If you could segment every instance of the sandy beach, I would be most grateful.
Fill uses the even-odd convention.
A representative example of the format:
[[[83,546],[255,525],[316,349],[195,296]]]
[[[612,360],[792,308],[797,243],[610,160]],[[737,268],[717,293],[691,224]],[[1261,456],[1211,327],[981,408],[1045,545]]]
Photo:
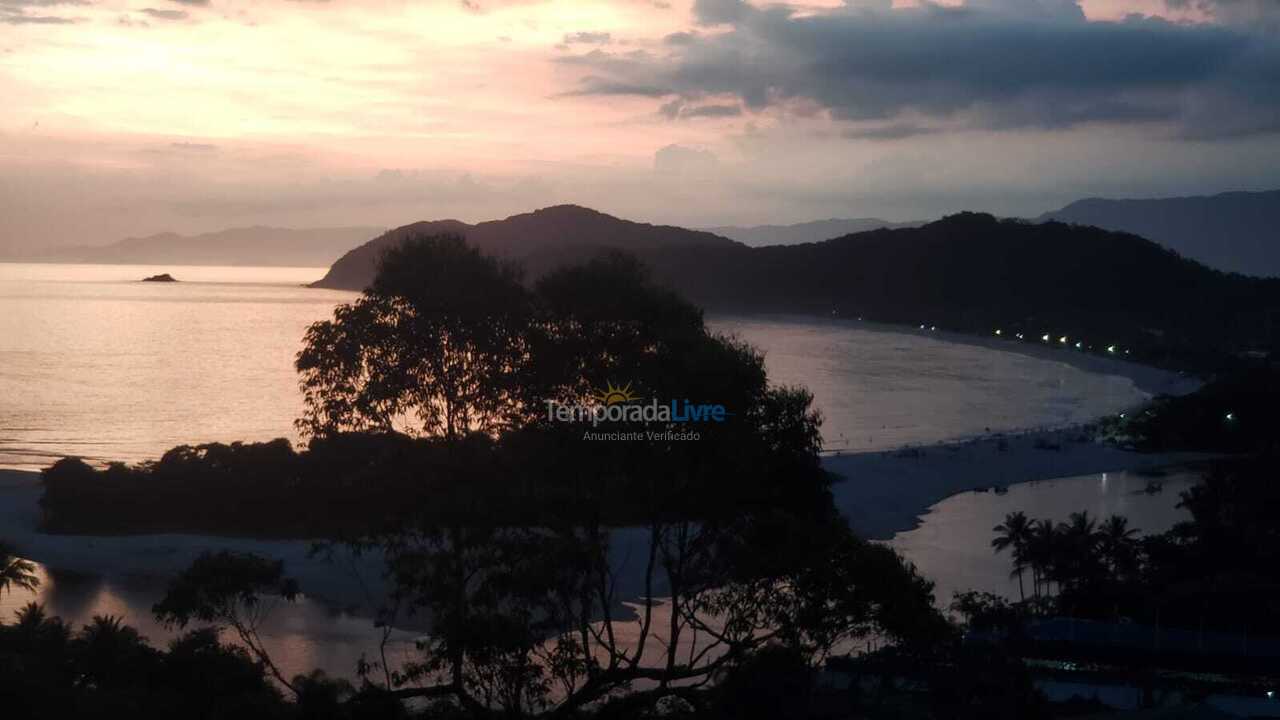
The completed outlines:
[[[1188,374],[1145,365],[1125,359],[1124,354],[1111,355],[1075,349],[1073,343],[1064,346],[1056,342],[1045,343],[1029,337],[1023,341],[1006,335],[980,335],[942,330],[921,329],[916,326],[881,323],[845,318],[784,314],[758,314],[749,316],[726,315],[720,316],[709,316],[709,320],[770,320],[829,325],[882,333],[918,336],[951,343],[1012,353],[1063,364],[1091,373],[1124,377],[1132,381],[1137,388],[1150,395],[1181,395],[1193,392],[1203,384],[1200,379]]]

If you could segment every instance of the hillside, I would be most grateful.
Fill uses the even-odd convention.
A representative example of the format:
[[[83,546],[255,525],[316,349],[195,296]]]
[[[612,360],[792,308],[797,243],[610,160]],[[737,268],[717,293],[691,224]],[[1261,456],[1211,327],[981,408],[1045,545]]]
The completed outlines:
[[[1207,196],[1136,200],[1084,199],[1043,215],[1038,220],[1056,220],[1137,234],[1159,243],[1185,256],[1220,270],[1258,276],[1280,276],[1280,190],[1265,192],[1233,192]]]
[[[710,233],[671,226],[662,226],[633,222],[574,205],[561,205],[513,216],[502,220],[488,221],[472,225],[455,220],[419,222],[392,230],[343,255],[314,286],[344,289],[362,289],[371,280],[383,252],[408,237],[418,235],[455,234],[465,236],[469,243],[492,255],[521,261],[534,273],[576,258],[588,257],[605,248],[624,249],[638,254],[669,247],[736,248],[737,243]]]
[[[918,227],[922,222],[894,223],[876,218],[834,218],[788,225],[726,226],[704,228],[708,231],[753,247],[772,245],[788,245],[822,241],[854,233],[863,232],[884,228]]]
[[[1035,224],[972,213],[956,215],[919,227],[858,233],[818,243],[752,248],[708,233],[631,223],[580,208],[554,208],[472,227],[457,222],[421,223],[398,229],[344,256],[320,284],[326,287],[361,288],[371,279],[380,249],[415,233],[459,232],[486,251],[523,260],[533,277],[558,264],[582,259],[602,247],[626,247],[650,266],[656,277],[710,311],[794,313],[855,318],[989,334],[1000,328],[1007,337],[1021,332],[1030,340],[1043,336],[1081,338],[1097,352],[1112,344],[1132,349],[1135,358],[1206,368],[1232,353],[1274,346],[1276,317],[1280,317],[1280,282],[1220,273],[1134,235],[1054,222]]]
[[[106,246],[85,246],[59,249],[31,259],[47,262],[125,264],[164,264],[250,266],[327,266],[347,251],[381,232],[379,228],[355,227],[295,229],[256,226],[230,229],[191,236],[168,233],[125,239]]]

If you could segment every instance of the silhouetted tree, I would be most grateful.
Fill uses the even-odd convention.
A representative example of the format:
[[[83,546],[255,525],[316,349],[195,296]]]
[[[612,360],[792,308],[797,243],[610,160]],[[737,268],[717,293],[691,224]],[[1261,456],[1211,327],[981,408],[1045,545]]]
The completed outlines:
[[[314,323],[307,332],[297,363],[307,410],[297,425],[313,436],[346,431],[392,431],[454,439],[471,432],[494,434],[518,424],[520,418],[535,410],[521,394],[528,387],[521,374],[527,354],[532,308],[516,270],[467,246],[460,237],[417,237],[386,253],[379,274],[358,301],[338,307],[333,320]]]
[[[271,660],[259,633],[259,628],[269,614],[277,598],[292,602],[298,592],[296,582],[284,576],[283,563],[247,554],[222,551],[216,553],[204,553],[186,570],[171,582],[165,596],[153,609],[157,619],[171,627],[184,627],[194,620],[231,627],[248,649],[282,685],[297,693],[294,686]]]
[[[1020,599],[1025,601],[1025,594],[1023,582],[1023,573],[1028,561],[1028,547],[1031,537],[1031,523],[1022,511],[1017,511],[1006,516],[1005,521],[992,529],[998,535],[990,542],[996,553],[1000,553],[1007,549],[1012,550],[1013,564],[1012,574],[1016,575],[1019,583]]]
[[[33,591],[39,586],[39,578],[35,573],[36,568],[34,564],[16,555],[14,549],[5,543],[0,542],[0,596],[6,591],[11,592],[16,588]]]

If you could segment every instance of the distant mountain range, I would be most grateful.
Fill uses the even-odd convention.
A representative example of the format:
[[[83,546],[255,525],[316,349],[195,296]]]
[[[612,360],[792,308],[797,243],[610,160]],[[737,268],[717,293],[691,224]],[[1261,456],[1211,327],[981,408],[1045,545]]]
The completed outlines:
[[[579,247],[617,247],[637,251],[653,245],[721,245],[731,241],[752,247],[813,243],[873,230],[919,228],[924,222],[895,223],[876,218],[829,219],[788,225],[722,226],[699,230],[634,223],[618,226],[605,220],[609,216],[568,206],[557,206],[496,221],[468,224],[453,219],[417,223],[383,234],[380,228],[362,227],[303,229],[247,227],[189,236],[167,233],[123,240],[110,245],[67,248],[15,259],[51,262],[326,266],[343,257],[324,283],[333,286],[351,286],[372,273],[376,252],[348,252],[372,240],[375,249],[409,233],[461,233],[488,253],[551,264],[556,253],[573,255]],[[1280,192],[1232,192],[1211,196],[1139,200],[1084,199],[1038,217],[1035,223],[1053,220],[1131,233],[1148,238],[1188,258],[1217,269],[1256,276],[1280,276]]]
[[[704,228],[708,231],[754,247],[770,245],[789,245],[822,241],[850,234],[884,228],[917,227],[925,223],[917,222],[894,223],[876,218],[854,218],[838,219],[834,218],[788,225],[724,226]]]
[[[1274,344],[1276,318],[1280,318],[1280,281],[1225,275],[1135,235],[1055,222],[1039,224],[966,212],[915,228],[878,229],[814,243],[753,247],[706,232],[636,223],[575,206],[560,206],[472,226],[454,221],[415,224],[393,230],[343,256],[317,286],[358,290],[369,284],[384,249],[415,234],[458,233],[488,253],[521,260],[534,277],[558,265],[585,259],[608,247],[625,248],[650,266],[656,279],[712,311],[794,313],[848,317],[988,334],[996,329],[1037,339],[1046,333],[1104,347],[1115,343],[1148,360],[1197,361]]]
[[[371,227],[354,227],[295,229],[256,226],[231,229],[191,236],[166,233],[137,238],[129,238],[106,246],[87,246],[64,248],[23,259],[50,262],[122,264],[158,264],[253,266],[294,266],[317,267],[328,266],[344,253],[383,230]]]
[[[1208,196],[1137,200],[1113,200],[1094,198],[1077,201],[1061,209],[1040,216],[1039,221],[1055,220],[1133,233],[1157,242],[1187,257],[1225,271],[1258,276],[1280,276],[1280,190],[1264,192],[1232,192]]]

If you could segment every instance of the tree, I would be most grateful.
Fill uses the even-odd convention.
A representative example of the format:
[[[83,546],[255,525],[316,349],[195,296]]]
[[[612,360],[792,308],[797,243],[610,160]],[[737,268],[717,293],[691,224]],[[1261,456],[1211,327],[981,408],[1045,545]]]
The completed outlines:
[[[11,592],[15,588],[31,591],[37,590],[40,581],[33,563],[17,556],[13,548],[6,543],[0,542],[0,594],[6,591]]]
[[[820,419],[806,390],[770,385],[761,355],[748,345],[709,331],[698,308],[653,283],[641,265],[619,253],[551,273],[526,291],[515,273],[467,249],[461,241],[437,238],[412,241],[386,257],[376,280],[360,299],[311,329],[297,361],[308,406],[300,425],[318,440],[353,430],[404,431],[427,438],[396,453],[378,472],[430,482],[432,491],[419,508],[387,507],[390,523],[351,541],[359,550],[377,549],[386,560],[395,602],[428,621],[417,659],[390,677],[393,697],[447,700],[470,715],[572,715],[622,693],[639,700],[705,687],[767,646],[778,645],[810,664],[866,637],[895,639],[908,648],[929,646],[949,630],[932,603],[932,587],[890,549],[856,538],[831,504],[828,478],[818,461]],[[550,418],[545,403],[604,403],[594,396],[612,385],[648,402],[721,403],[727,418],[692,427],[696,440],[671,440],[661,432],[691,428],[671,418],[573,423]],[[636,442],[592,441],[583,428],[659,434],[659,438]]]
[[[307,410],[297,425],[307,433],[320,436],[337,432],[375,430],[454,439],[471,432],[495,434],[516,425],[535,408],[520,393],[528,386],[522,380],[532,308],[516,270],[467,246],[459,236],[416,237],[385,253],[375,280],[358,301],[338,308],[333,319],[312,324],[296,361]]]
[[[164,598],[152,608],[156,617],[167,626],[183,628],[194,620],[228,626],[234,630],[241,641],[283,686],[297,693],[294,684],[286,678],[271,660],[259,633],[259,628],[269,615],[277,599],[293,601],[299,592],[295,581],[284,576],[283,563],[248,554],[223,551],[216,553],[202,553],[191,566],[171,582]]]
[[[993,531],[998,535],[990,542],[996,553],[1000,553],[1007,549],[1012,549],[1014,567],[1013,571],[1019,582],[1020,599],[1025,601],[1025,594],[1023,582],[1023,572],[1027,563],[1027,550],[1031,537],[1031,523],[1022,511],[1007,514],[1004,522],[994,527]]]
[[[1048,520],[1039,520],[1032,523],[1027,546],[1028,563],[1033,571],[1033,582],[1037,598],[1043,585],[1046,596],[1052,594],[1052,582],[1057,578],[1060,550],[1060,534],[1053,522]]]
[[[1106,563],[1113,576],[1119,580],[1136,572],[1138,561],[1138,544],[1136,539],[1140,533],[1139,529],[1128,526],[1128,520],[1125,516],[1111,515],[1098,528],[1096,534],[1096,543],[1099,553]]]

